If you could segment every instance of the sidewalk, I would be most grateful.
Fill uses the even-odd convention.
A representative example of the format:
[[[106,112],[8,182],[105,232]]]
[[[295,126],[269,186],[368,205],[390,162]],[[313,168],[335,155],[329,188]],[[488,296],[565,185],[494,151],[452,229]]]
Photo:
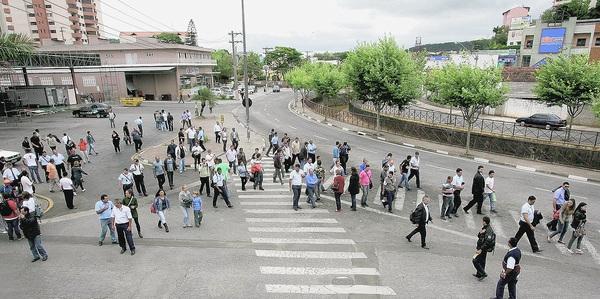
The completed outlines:
[[[412,105],[413,107],[431,111],[435,111],[450,114],[450,109],[430,104],[424,101],[418,100]],[[511,123],[515,122],[516,118],[484,114],[480,115],[480,119],[502,121]],[[600,128],[596,127],[585,126],[579,125],[573,125],[573,129],[576,130],[589,131],[596,132],[600,132]],[[452,115],[457,115],[462,116],[462,113],[456,108],[452,110]]]
[[[402,136],[384,133],[378,136],[371,130],[330,119],[326,121],[324,117],[307,108],[302,113],[302,109],[299,105],[296,111],[293,107],[293,101],[290,101],[288,107],[292,112],[304,117],[339,128],[345,131],[349,131],[376,139],[406,146],[417,149],[429,151],[451,156],[457,156],[470,158],[482,163],[489,163],[507,166],[527,171],[550,174],[564,177],[572,180],[596,182],[600,182],[600,171],[566,166],[538,161],[520,159],[509,156],[472,150],[470,156],[466,156],[464,148],[460,148]]]
[[[232,113],[223,114],[224,119],[223,123],[228,132],[228,136],[234,127],[240,136],[239,147],[243,148],[247,156],[254,152],[254,148],[258,148],[262,151],[265,144],[265,140],[261,135],[255,134],[251,134],[250,140],[245,139],[245,127],[236,119]],[[208,139],[204,144],[205,148],[220,156],[224,155],[222,143],[215,143],[215,139],[213,127],[217,120],[220,122],[221,115],[213,114],[203,118],[195,117],[192,121],[192,125],[197,128],[199,126],[203,128]],[[162,159],[166,158],[166,149],[172,139],[177,143],[178,136],[177,135],[178,131],[173,130],[171,137],[160,144],[148,147],[139,153],[132,156],[132,160],[138,157],[142,163],[149,166],[156,156]],[[189,153],[186,157],[186,166],[193,166],[194,160]],[[189,150],[189,144],[185,143],[186,150]],[[231,145],[231,141],[228,137],[228,146]]]

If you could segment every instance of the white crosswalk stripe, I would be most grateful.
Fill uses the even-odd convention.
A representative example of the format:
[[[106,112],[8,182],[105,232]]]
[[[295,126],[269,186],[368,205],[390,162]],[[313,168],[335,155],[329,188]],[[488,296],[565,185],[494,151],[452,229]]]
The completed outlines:
[[[268,293],[302,294],[325,295],[337,295],[335,294],[344,295],[352,294],[363,295],[382,295],[395,296],[396,294],[392,289],[388,287],[364,285],[291,285],[269,284],[265,286]]]
[[[366,259],[367,257],[364,253],[360,252],[342,252],[320,251],[295,251],[273,250],[255,250],[255,254],[259,257],[291,258],[312,259]]]
[[[341,245],[353,245],[356,243],[350,239],[320,239],[298,238],[251,238],[252,243],[282,244],[309,244],[330,245],[334,244]]]
[[[243,206],[289,206],[292,204],[291,201],[289,202],[241,202],[239,203]]]
[[[396,197],[394,204],[394,209],[398,211],[402,211],[403,209],[405,199],[406,195],[406,191],[404,188],[400,188],[397,190]]]
[[[322,214],[329,213],[329,211],[328,210],[318,209],[303,209],[296,211],[292,209],[244,209],[244,212],[248,213],[259,214],[297,214],[295,213],[303,214],[301,213],[308,214]]]
[[[469,214],[464,214],[464,217],[466,225],[469,230],[476,230],[477,228],[477,227],[474,220],[473,216],[470,212]]]
[[[274,192],[289,192],[289,188],[276,188],[278,189],[265,188],[265,190],[258,190],[250,189],[244,190],[246,191],[239,189],[235,191],[239,193],[238,194],[248,193],[253,194],[257,193]],[[264,183],[263,186],[264,188]]]
[[[335,224],[339,222],[335,219],[331,218],[246,218],[246,222],[253,223],[312,223],[331,224]]]
[[[264,267],[260,267],[261,274],[290,275],[310,275],[314,276],[329,275],[371,275],[376,276],[380,275],[376,268],[326,268],[304,267]]]
[[[376,205],[380,205],[381,207],[382,203],[380,198],[381,190],[381,185],[379,184],[373,200],[372,203]]]
[[[290,195],[286,194],[241,194],[237,196],[240,199],[268,199],[266,198],[273,199],[286,199],[291,198]]]
[[[249,227],[248,230],[250,232],[263,232],[284,233],[345,233],[345,229],[337,227]]]

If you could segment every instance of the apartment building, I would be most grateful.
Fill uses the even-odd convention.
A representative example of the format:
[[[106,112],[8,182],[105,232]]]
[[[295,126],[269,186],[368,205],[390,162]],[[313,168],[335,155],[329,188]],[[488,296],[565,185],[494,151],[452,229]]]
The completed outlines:
[[[91,38],[100,38],[102,31],[100,27],[102,22],[100,1],[95,0],[0,0],[0,32],[11,33],[20,33],[30,36],[34,41],[43,45],[53,42],[61,42],[67,44],[88,44]]]

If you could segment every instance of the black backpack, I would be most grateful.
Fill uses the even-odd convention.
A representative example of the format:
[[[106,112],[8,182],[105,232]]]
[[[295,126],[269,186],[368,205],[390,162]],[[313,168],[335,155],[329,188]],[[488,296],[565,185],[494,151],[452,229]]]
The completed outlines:
[[[410,219],[411,223],[416,224],[418,224],[421,217],[421,211],[418,207],[414,209],[410,215]]]
[[[487,252],[491,252],[494,251],[495,247],[496,239],[496,235],[494,231],[490,228],[486,234],[484,238],[484,243],[487,249]]]
[[[10,207],[8,203],[8,201],[4,201],[0,202],[0,215],[5,216],[7,216],[14,212],[13,211]]]

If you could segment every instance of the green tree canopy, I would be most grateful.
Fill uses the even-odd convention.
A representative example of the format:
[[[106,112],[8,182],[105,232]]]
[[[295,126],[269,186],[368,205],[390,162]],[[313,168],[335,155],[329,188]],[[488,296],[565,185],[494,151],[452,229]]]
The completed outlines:
[[[594,18],[598,17],[598,6],[590,8],[590,0],[573,0],[568,2],[551,8],[543,12],[540,18],[541,18],[542,22],[550,23],[555,22],[561,22],[567,20],[571,17],[576,17],[579,19],[587,19]]]
[[[537,82],[534,92],[540,100],[551,106],[566,106],[569,117],[569,132],[566,139],[569,139],[573,121],[583,110],[586,105],[592,104],[593,100],[600,98],[600,63],[590,63],[587,55],[575,55],[567,56],[561,55],[557,57],[549,60],[547,64],[540,68],[535,74]]]
[[[216,62],[217,65],[214,67],[214,71],[219,73],[216,75],[217,81],[221,82],[225,82],[229,80],[233,75],[233,67],[232,56],[227,50],[221,49],[212,53],[212,57]]]
[[[16,60],[20,58],[29,56],[33,53],[34,49],[34,45],[32,39],[26,35],[10,33],[11,34],[3,33],[0,36],[0,61],[5,63]]]
[[[312,76],[313,76],[313,71],[314,65],[310,63],[306,63],[301,65],[294,68],[286,73],[284,78],[292,88],[299,91],[303,100],[308,98],[311,92],[314,88]]]
[[[248,67],[248,76],[250,80],[255,80],[263,75],[263,67],[264,65],[259,55],[255,52],[249,52],[248,55],[247,59]]]
[[[215,97],[211,90],[205,87],[203,87],[198,90],[198,93],[193,96],[192,99],[193,100],[209,106],[209,107],[213,107],[216,101]],[[199,112],[199,116],[202,116],[203,110],[203,109]]]
[[[458,107],[462,113],[464,119],[468,125],[467,131],[466,152],[469,153],[470,149],[470,137],[473,125],[478,120],[480,115],[485,107],[496,107],[504,102],[506,99],[505,95],[507,91],[506,87],[502,85],[502,79],[501,70],[495,67],[483,69],[465,64],[447,64],[441,69],[431,71],[427,86],[434,92],[433,101],[454,107]]]
[[[312,68],[312,86],[319,97],[326,99],[335,98],[338,94],[341,89],[345,87],[346,82],[344,73],[338,68],[340,67],[325,63],[316,63]]]
[[[285,74],[296,66],[300,65],[302,61],[302,53],[295,49],[290,47],[282,47],[278,46],[266,54],[264,61],[265,64],[270,66],[270,68],[276,72],[281,75]]]
[[[377,131],[379,132],[381,110],[387,105],[397,106],[401,109],[420,96],[423,82],[423,73],[422,64],[414,59],[406,50],[400,49],[393,38],[385,37],[374,43],[365,43],[358,46],[348,54],[343,66],[348,82],[357,98],[364,102],[372,102],[377,112]]]
[[[163,32],[154,36],[154,38],[158,39],[160,42],[165,43],[178,44],[182,44],[184,43],[180,37],[177,33],[167,32]]]

